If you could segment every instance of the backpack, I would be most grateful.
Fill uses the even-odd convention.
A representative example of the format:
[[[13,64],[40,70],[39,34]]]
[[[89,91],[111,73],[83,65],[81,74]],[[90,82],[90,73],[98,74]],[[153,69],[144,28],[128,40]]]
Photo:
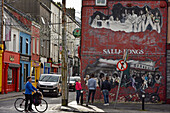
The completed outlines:
[[[37,105],[41,104],[42,94],[39,92],[37,92],[33,94],[33,102],[35,106],[39,106]]]

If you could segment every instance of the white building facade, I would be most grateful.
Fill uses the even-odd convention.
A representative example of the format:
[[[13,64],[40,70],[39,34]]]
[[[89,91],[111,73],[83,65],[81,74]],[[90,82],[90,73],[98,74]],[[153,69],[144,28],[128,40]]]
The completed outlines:
[[[62,43],[62,10],[60,6],[54,2],[51,2],[51,32],[50,55],[50,59],[51,57],[54,64],[58,64],[59,67],[57,68],[60,68],[61,59]],[[70,75],[74,74],[72,73],[74,62],[74,56],[77,56],[78,58],[78,47],[80,44],[80,38],[76,38],[73,36],[73,32],[75,28],[80,28],[80,24],[68,14],[66,16],[66,32],[67,44],[66,48],[68,53],[68,64],[70,72]],[[60,70],[57,72],[61,72],[61,69],[57,69]],[[55,66],[54,68],[56,68]],[[53,69],[52,70],[53,72]]]

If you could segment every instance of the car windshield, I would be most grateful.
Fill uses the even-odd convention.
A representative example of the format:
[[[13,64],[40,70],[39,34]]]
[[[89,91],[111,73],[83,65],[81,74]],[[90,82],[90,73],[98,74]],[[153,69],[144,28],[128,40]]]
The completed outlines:
[[[47,82],[58,82],[59,78],[59,76],[46,75],[42,75],[40,78],[40,81]]]
[[[81,79],[77,77],[70,77],[70,81],[77,81]]]
[[[75,81],[75,78],[70,77],[70,81]]]

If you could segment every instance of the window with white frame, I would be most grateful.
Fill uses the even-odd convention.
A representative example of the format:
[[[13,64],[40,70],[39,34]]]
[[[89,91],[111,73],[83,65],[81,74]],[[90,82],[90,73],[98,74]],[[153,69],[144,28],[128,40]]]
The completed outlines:
[[[106,6],[106,4],[107,0],[96,0],[96,6]]]
[[[37,53],[39,56],[39,39],[37,37]]]
[[[33,52],[35,55],[35,38],[33,38]]]

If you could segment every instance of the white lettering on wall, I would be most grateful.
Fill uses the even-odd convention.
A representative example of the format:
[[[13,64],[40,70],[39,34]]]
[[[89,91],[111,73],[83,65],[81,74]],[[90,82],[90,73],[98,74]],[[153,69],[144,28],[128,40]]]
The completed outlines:
[[[118,55],[125,52],[126,50],[127,49],[120,50],[122,49],[103,49],[103,54],[115,54],[116,55],[117,54]],[[136,55],[140,55],[144,54],[144,53],[143,49],[129,49],[129,54]]]

